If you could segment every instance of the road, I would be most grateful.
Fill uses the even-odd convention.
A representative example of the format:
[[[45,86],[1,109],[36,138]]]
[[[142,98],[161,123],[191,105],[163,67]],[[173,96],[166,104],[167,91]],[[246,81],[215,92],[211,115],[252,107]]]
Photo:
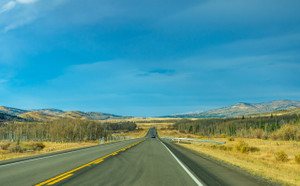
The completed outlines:
[[[108,144],[67,152],[40,156],[16,160],[4,161],[0,163],[0,185],[81,185],[134,185],[138,186],[145,185],[173,185],[171,186],[194,185],[270,185],[275,184],[261,178],[256,177],[238,168],[229,166],[206,157],[200,154],[186,149],[171,143],[163,142],[158,138],[152,138],[156,133],[156,128],[151,128],[146,136],[143,138]]]

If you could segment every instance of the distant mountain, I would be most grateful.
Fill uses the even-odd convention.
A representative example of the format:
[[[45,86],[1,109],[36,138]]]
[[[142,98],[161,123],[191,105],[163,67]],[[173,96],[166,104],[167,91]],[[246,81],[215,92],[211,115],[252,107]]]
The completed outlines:
[[[36,110],[31,110],[33,111],[40,112],[41,113],[53,115],[57,115],[65,113],[65,111],[57,109],[40,109]]]
[[[46,114],[42,112],[36,111],[31,111],[24,113],[17,116],[28,120],[35,121],[42,121],[55,120],[63,118],[55,115],[50,114]]]
[[[26,121],[26,119],[16,116],[0,112],[0,126],[1,124],[1,123],[5,122],[14,121],[21,121],[19,122],[23,121]]]
[[[276,101],[264,103],[253,104],[249,103],[238,103],[232,106],[213,110],[196,112],[192,113],[183,114],[179,114],[167,116],[164,117],[183,118],[218,118],[235,117],[245,115],[254,115],[259,114],[270,113],[282,110],[291,110],[300,107],[300,101],[280,100]]]
[[[72,111],[65,111],[57,109],[43,109],[29,110],[25,110],[14,108],[2,106],[0,108],[0,115],[1,113],[5,114],[9,114],[10,116],[14,116],[18,118],[21,118],[32,121],[40,121],[55,120],[65,118],[69,118],[73,119],[77,118],[84,119],[96,120],[117,119],[121,119],[132,118],[130,117],[124,116],[120,116],[112,114],[97,112],[92,112]]]
[[[28,112],[28,111],[20,109],[8,107],[2,106],[0,106],[0,112],[3,113],[9,114],[12,115],[16,115],[14,116],[21,114]]]
[[[72,111],[70,112],[66,112],[62,114],[61,114],[58,116],[69,118],[83,118],[93,120],[99,120],[114,119],[118,119],[129,118],[131,117],[127,117],[110,114],[97,112],[88,112],[76,111]]]

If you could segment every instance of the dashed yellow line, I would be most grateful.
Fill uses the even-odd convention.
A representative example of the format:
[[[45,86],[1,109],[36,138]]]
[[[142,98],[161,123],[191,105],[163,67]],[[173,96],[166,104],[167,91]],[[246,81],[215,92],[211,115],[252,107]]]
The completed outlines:
[[[121,149],[105,156],[95,160],[86,164],[76,168],[72,170],[57,176],[53,178],[47,180],[43,182],[36,185],[35,186],[52,185],[61,181],[73,175],[74,172],[79,170],[85,167],[89,166],[93,164],[97,164],[104,161],[104,159],[108,158],[108,157],[117,155],[119,152],[124,151],[144,141],[146,139],[144,139],[138,142]]]

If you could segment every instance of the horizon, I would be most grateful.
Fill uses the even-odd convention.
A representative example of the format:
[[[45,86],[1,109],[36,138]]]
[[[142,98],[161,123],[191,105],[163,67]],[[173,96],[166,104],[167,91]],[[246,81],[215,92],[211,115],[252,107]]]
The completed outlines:
[[[12,107],[8,106],[0,105],[0,107],[5,107],[14,109],[18,109],[26,111],[31,111],[48,110],[56,110],[66,112],[72,112],[76,111],[81,112],[93,112],[106,114],[110,114],[120,116],[128,117],[143,118],[156,118],[170,116],[174,115],[189,114],[195,113],[199,112],[199,113],[207,111],[216,110],[230,107],[241,103],[250,104],[255,104],[253,105],[259,104],[276,102],[281,101],[285,101],[300,102],[300,101],[296,100],[293,100],[283,99],[281,100],[275,100],[268,102],[251,103],[247,102],[238,102],[232,105],[228,106],[224,106],[212,109],[204,110],[199,110],[182,113],[171,113],[167,115],[153,116],[135,116],[131,114],[127,115],[122,115],[115,113],[110,113],[98,111],[94,111],[78,110],[79,109],[73,110],[65,110],[58,108],[47,108],[31,109],[27,109]]]
[[[102,112],[125,116],[144,117],[151,117],[216,109],[233,105],[240,102],[253,103],[270,102],[276,100],[300,100],[300,13],[298,9],[300,2],[296,0],[250,1],[231,0],[227,1],[196,1],[182,2],[177,0],[164,2],[154,1],[137,1],[133,0],[115,1],[80,0],[76,1],[64,0],[43,1],[39,0],[2,0],[0,6],[0,104],[23,109],[58,108],[62,110],[73,110]]]

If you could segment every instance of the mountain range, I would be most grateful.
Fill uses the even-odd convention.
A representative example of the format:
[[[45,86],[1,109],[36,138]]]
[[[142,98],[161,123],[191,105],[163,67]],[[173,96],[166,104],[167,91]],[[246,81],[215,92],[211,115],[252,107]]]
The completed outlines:
[[[300,107],[300,101],[281,100],[277,100],[277,101],[261,103],[254,104],[248,103],[238,103],[232,106],[212,110],[195,112],[182,114],[178,114],[166,116],[163,117],[180,118],[225,118],[242,116],[263,114],[295,109]]]
[[[40,121],[55,120],[65,118],[75,119],[76,118],[85,119],[96,120],[117,119],[123,119],[130,118],[132,117],[122,116],[112,114],[97,112],[93,112],[71,111],[65,111],[57,109],[44,109],[30,110],[26,110],[8,107],[4,106],[0,106],[0,112],[3,116],[3,114],[9,115],[5,117],[12,119],[10,120],[14,120],[18,118],[18,120],[23,119],[27,120],[28,121]]]
[[[165,116],[161,116],[164,118],[225,118],[242,116],[257,115],[261,115],[269,113],[275,113],[281,111],[290,111],[294,109],[296,113],[300,113],[300,101],[281,100],[277,100],[277,101],[261,103],[254,104],[248,103],[238,103],[232,106],[218,109],[181,114],[177,114]],[[133,117],[115,115],[106,113],[96,112],[70,111],[65,111],[57,109],[48,109],[26,110],[8,107],[4,106],[0,106],[0,122],[7,121],[42,121],[55,120],[65,118],[75,119],[75,118],[95,120],[118,119],[127,119]]]

